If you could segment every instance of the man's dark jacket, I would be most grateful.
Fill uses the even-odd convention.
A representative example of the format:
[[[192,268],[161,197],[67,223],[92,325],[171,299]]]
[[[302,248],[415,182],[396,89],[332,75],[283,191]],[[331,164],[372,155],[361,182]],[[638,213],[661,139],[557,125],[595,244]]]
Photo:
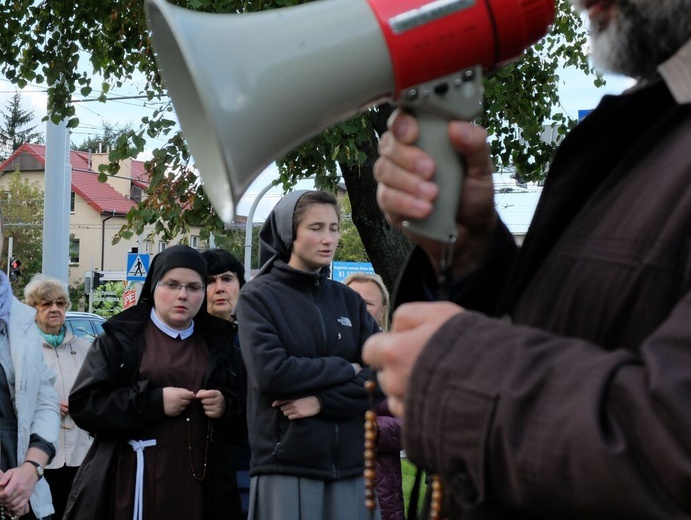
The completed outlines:
[[[617,96],[608,96],[567,136],[554,159],[530,230],[518,256],[507,229],[501,224],[484,267],[457,287],[453,299],[470,310],[449,320],[429,341],[412,373],[406,405],[404,447],[412,461],[444,476],[446,495],[456,511],[450,517],[468,519],[542,518],[671,520],[691,517],[691,104],[677,104],[662,80]],[[425,281],[420,278],[426,259],[417,251],[401,281],[398,301],[425,299]]]

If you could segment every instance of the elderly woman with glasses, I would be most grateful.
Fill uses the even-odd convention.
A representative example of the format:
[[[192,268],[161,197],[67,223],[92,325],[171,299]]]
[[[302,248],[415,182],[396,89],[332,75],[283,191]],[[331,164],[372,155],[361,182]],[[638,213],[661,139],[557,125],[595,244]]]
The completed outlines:
[[[60,414],[60,431],[56,454],[51,463],[46,466],[44,476],[50,487],[55,511],[54,518],[62,519],[68,495],[76,472],[92,443],[92,438],[88,433],[76,426],[69,413],[68,399],[69,393],[90,346],[89,342],[72,334],[65,326],[65,315],[70,306],[67,286],[64,282],[39,274],[34,276],[24,289],[24,302],[37,310],[35,320],[43,340],[43,354],[45,362],[57,374],[54,386],[59,398]]]
[[[201,254],[188,246],[178,245],[166,249],[153,259],[137,304],[104,322],[104,333],[96,339],[83,365],[69,399],[70,409],[77,424],[95,434],[95,442],[75,478],[64,519],[151,520],[182,518],[202,520],[237,519],[242,515],[230,442],[239,417],[245,408],[232,351],[227,343],[235,335],[230,323],[208,314],[205,299],[207,265]]]

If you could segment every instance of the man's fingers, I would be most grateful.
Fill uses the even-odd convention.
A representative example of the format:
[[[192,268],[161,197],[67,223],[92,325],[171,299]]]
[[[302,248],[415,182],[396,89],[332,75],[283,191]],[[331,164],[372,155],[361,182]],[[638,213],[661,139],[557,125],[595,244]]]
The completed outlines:
[[[418,139],[419,133],[419,127],[415,118],[411,115],[399,109],[396,109],[389,118],[387,122],[387,126],[392,133],[400,141],[408,144],[412,144]]]
[[[433,325],[435,329],[452,316],[463,311],[463,308],[451,302],[416,302],[404,304],[397,308],[393,315],[391,330],[393,332],[405,331],[416,328],[423,325]]]
[[[377,189],[377,202],[389,222],[394,225],[400,226],[405,219],[421,219],[429,216],[433,208],[432,203],[426,200],[418,198],[410,194],[403,191],[393,189],[383,184],[378,184]]]
[[[454,121],[449,124],[449,135],[455,150],[465,158],[467,166],[466,175],[473,178],[482,178],[492,174],[494,169],[490,157],[490,147],[486,137],[488,137],[485,129],[468,122],[458,121]]]

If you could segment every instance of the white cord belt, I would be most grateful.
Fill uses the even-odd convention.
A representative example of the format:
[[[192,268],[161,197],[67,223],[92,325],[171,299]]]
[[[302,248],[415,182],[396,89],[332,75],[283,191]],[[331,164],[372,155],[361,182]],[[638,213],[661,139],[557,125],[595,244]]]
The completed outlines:
[[[145,448],[156,446],[156,440],[154,439],[141,441],[129,440],[128,442],[135,452],[137,460],[134,505],[133,520],[143,520],[143,488],[144,466],[144,459],[143,452]]]

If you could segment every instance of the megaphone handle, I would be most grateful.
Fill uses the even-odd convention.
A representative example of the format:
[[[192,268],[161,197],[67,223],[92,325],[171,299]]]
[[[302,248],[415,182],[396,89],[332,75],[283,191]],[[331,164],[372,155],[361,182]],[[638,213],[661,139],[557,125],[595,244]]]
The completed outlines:
[[[424,219],[407,221],[403,223],[410,232],[445,243],[453,243],[457,237],[456,216],[466,167],[464,159],[453,148],[449,140],[448,125],[451,120],[459,120],[472,121],[481,113],[483,93],[483,76],[481,66],[475,66],[458,72],[414,87],[402,93],[399,101],[400,107],[416,117],[419,124],[419,136],[417,145],[427,151],[435,161],[436,169],[434,180],[439,187],[439,193],[431,215]]]
[[[419,126],[419,136],[417,145],[423,149],[434,159],[436,167],[434,181],[439,186],[439,194],[434,204],[432,213],[424,219],[418,220],[407,220],[403,225],[412,233],[443,242],[454,242],[457,235],[456,217],[465,169],[465,160],[452,147],[449,141],[448,128],[449,120],[438,115],[423,111],[419,113],[413,113],[417,118]]]

